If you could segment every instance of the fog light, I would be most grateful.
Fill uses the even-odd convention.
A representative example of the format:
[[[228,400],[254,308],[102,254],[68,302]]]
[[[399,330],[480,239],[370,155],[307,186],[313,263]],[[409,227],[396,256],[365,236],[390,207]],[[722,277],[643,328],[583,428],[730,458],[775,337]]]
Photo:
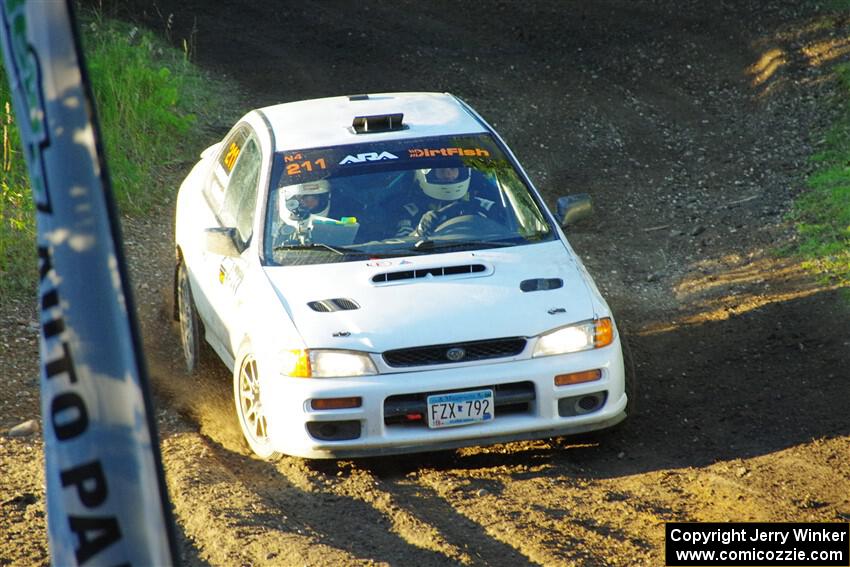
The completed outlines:
[[[595,369],[596,370],[585,371],[559,375],[555,376],[554,381],[556,386],[562,386],[590,382],[601,379],[601,370]]]
[[[308,422],[306,425],[308,433],[315,439],[322,441],[344,441],[356,439],[361,436],[361,425],[359,421],[354,420],[348,421],[316,422]]]
[[[315,410],[329,410],[342,409],[359,408],[362,404],[362,397],[345,397],[341,398],[315,399],[311,400],[311,408]]]
[[[558,411],[560,417],[574,417],[583,415],[598,411],[603,407],[607,399],[607,392],[601,391],[584,395],[567,397],[558,400]]]

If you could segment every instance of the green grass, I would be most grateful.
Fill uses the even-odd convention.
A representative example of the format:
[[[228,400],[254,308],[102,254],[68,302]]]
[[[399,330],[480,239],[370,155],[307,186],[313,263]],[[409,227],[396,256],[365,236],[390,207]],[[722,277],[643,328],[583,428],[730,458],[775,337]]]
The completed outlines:
[[[35,225],[34,208],[25,159],[21,151],[21,144],[18,130],[14,123],[8,84],[3,68],[0,65],[0,102],[2,102],[3,144],[2,171],[0,170],[0,229],[0,304],[4,301],[10,293],[19,293],[25,289],[32,289],[36,276],[37,266],[35,244]]]
[[[172,48],[152,33],[123,22],[105,18],[98,12],[86,12],[81,15],[82,42],[96,103],[106,157],[114,194],[122,214],[145,215],[172,206],[178,183],[205,145],[212,142],[211,125],[233,122],[242,111],[235,103],[235,89],[220,81],[209,78],[191,63],[189,53]],[[11,111],[2,113],[4,144],[0,188],[0,301],[8,298],[33,296],[36,278],[35,237],[35,217],[31,191],[18,133]],[[0,110],[8,109],[11,102],[7,78],[0,65]],[[191,45],[190,37],[182,45]]]
[[[842,108],[838,118],[827,134],[821,151],[810,158],[817,168],[808,178],[808,189],[795,203],[791,215],[799,235],[799,251],[806,260],[806,265],[832,282],[845,285],[850,284],[850,64],[842,64],[835,69],[840,82]]]

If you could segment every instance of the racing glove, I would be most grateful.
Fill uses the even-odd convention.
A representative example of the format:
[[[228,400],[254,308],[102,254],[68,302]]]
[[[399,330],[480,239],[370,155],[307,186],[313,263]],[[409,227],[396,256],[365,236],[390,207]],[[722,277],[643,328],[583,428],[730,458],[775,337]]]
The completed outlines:
[[[416,230],[413,232],[417,236],[426,236],[432,234],[435,229],[448,220],[452,218],[463,214],[463,210],[462,203],[455,201],[436,210],[426,212],[421,218]]]

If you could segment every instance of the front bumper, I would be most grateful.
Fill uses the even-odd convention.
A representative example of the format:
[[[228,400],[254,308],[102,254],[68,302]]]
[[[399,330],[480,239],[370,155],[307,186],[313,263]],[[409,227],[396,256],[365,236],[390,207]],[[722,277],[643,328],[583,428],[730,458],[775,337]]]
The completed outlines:
[[[624,368],[618,337],[610,346],[601,349],[534,359],[512,359],[496,362],[455,364],[418,370],[353,378],[299,379],[260,373],[261,389],[271,443],[275,450],[291,455],[308,458],[349,458],[429,451],[551,437],[586,432],[610,427],[625,419],[627,399],[624,389]],[[492,421],[454,427],[433,429],[422,423],[386,423],[388,399],[423,397],[430,394],[491,387],[508,388],[521,383],[533,396],[525,405],[513,405],[510,412],[500,413],[498,406]],[[353,396],[362,397],[362,406],[354,409],[313,410],[310,401],[319,398],[340,398]],[[555,386],[555,375],[594,369],[601,369],[601,378],[595,381],[566,386]],[[338,425],[352,438],[337,440],[320,439],[316,434],[319,425]],[[576,414],[568,409],[574,402],[588,396],[601,400],[590,412]]]

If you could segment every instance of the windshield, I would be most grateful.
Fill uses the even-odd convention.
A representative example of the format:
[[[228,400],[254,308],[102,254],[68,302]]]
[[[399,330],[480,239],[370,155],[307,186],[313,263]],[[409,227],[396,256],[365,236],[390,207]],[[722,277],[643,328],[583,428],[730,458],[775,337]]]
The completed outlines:
[[[528,188],[493,138],[489,134],[427,138],[282,152],[275,155],[266,217],[264,258],[268,265],[321,263],[521,245],[553,239],[555,234]]]

